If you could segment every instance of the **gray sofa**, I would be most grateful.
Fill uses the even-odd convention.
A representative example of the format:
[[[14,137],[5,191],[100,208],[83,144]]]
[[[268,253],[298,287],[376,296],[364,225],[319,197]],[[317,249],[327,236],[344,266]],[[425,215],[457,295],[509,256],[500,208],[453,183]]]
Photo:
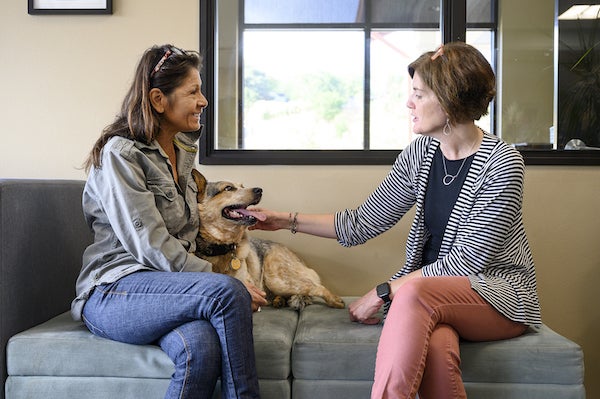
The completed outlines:
[[[67,312],[74,293],[74,282],[80,267],[82,251],[92,238],[83,220],[80,201],[83,181],[0,179],[0,334],[2,355],[1,370],[5,399],[131,398],[150,399],[163,397],[173,369],[170,359],[156,346],[135,346],[109,341],[91,335],[82,324],[72,320]],[[370,390],[377,342],[381,327],[350,323],[346,310],[331,309],[317,302],[299,313],[288,309],[266,309],[254,315],[254,330],[257,365],[262,397],[268,399],[368,398]],[[502,398],[579,399],[585,397],[583,382],[583,353],[578,345],[559,335],[546,326],[528,331],[523,337],[505,341],[461,344],[463,378],[470,398]]]

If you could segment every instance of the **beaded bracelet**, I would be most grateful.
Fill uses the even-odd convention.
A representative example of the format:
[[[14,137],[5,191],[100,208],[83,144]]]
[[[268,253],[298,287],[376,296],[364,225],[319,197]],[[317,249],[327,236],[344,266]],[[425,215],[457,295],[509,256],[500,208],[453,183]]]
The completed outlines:
[[[295,212],[292,218],[292,213],[289,214],[290,224],[290,230],[292,234],[296,234],[297,232],[297,220],[298,212]]]

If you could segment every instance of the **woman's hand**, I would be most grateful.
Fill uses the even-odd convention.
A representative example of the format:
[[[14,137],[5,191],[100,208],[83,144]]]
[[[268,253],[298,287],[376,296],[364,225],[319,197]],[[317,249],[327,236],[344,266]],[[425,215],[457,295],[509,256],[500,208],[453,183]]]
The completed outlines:
[[[380,318],[374,316],[379,310],[383,304],[383,300],[377,296],[376,288],[373,288],[372,290],[348,306],[351,321],[356,321],[365,324],[376,324],[380,322]],[[402,285],[414,278],[422,278],[422,272],[420,269],[389,282],[390,284],[390,299],[394,299],[394,294],[400,289]]]
[[[276,212],[256,207],[251,209],[253,212],[260,213],[261,219],[257,218],[257,223],[249,227],[249,230],[262,230],[273,231],[288,227],[290,222],[289,223],[288,213]]]
[[[351,321],[355,321],[364,324],[372,325],[377,324],[382,320],[378,317],[373,316],[380,310],[383,301],[377,296],[375,288],[357,300],[351,303],[348,307]]]
[[[247,282],[243,282],[251,296],[252,300],[252,311],[255,312],[260,311],[261,307],[267,305],[268,303],[266,299],[266,293],[258,288],[254,284]]]
[[[335,214],[309,214],[294,212],[279,212],[267,210],[260,208],[252,208],[252,212],[260,213],[260,218],[255,225],[249,227],[250,230],[263,230],[272,231],[282,229],[288,229],[293,232],[300,232],[326,238],[337,238],[334,221]]]

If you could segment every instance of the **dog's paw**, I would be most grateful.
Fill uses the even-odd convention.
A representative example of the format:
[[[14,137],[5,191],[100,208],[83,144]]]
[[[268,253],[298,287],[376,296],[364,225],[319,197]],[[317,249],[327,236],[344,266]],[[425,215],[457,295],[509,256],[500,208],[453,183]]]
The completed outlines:
[[[278,295],[274,297],[272,301],[272,307],[275,308],[281,308],[286,306],[286,299]]]
[[[288,299],[287,303],[289,307],[298,311],[302,311],[306,306],[312,304],[312,299],[310,296],[304,295],[293,295]]]
[[[327,302],[328,306],[332,307],[333,308],[338,308],[340,309],[345,308],[345,304],[342,298],[338,297],[339,296],[334,296],[331,300]]]

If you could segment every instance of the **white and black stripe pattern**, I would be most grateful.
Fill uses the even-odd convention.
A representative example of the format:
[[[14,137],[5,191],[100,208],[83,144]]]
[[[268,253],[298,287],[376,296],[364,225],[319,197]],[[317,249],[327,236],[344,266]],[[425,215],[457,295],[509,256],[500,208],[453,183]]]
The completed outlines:
[[[424,276],[461,275],[469,277],[472,287],[487,301],[507,317],[515,321],[533,325],[541,323],[540,308],[537,293],[534,264],[522,220],[522,203],[524,172],[524,164],[520,153],[493,135],[485,134],[482,143],[474,158],[465,181],[449,219],[437,262],[421,267],[423,247],[429,235],[424,223],[424,202],[428,176],[439,141],[423,136],[418,138],[399,155],[389,174],[374,192],[357,209],[338,212],[334,221],[339,243],[344,246],[359,245],[393,227],[412,207],[416,206],[415,218],[409,233],[406,248],[406,263],[391,279],[397,278],[420,268]]]

